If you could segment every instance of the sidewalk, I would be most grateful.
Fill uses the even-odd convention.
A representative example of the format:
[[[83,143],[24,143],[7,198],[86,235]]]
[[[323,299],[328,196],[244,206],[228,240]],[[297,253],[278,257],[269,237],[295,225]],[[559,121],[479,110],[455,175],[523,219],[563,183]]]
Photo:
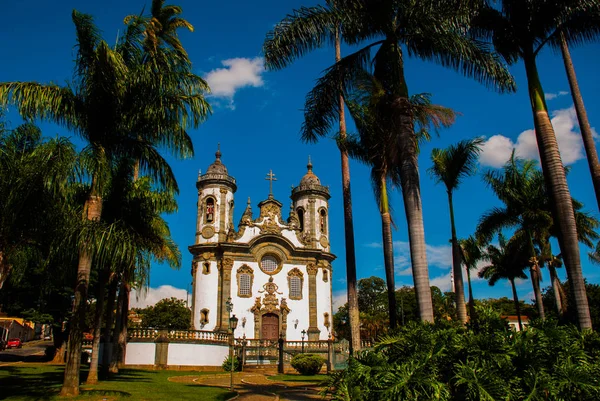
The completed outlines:
[[[235,400],[244,401],[299,401],[322,400],[325,399],[319,395],[320,388],[318,383],[288,382],[269,380],[266,375],[258,373],[236,372],[233,377],[234,389],[239,395]],[[207,376],[185,376],[173,377],[168,380],[178,382],[188,382],[208,386],[222,387],[229,388],[230,384],[230,375],[209,375]]]

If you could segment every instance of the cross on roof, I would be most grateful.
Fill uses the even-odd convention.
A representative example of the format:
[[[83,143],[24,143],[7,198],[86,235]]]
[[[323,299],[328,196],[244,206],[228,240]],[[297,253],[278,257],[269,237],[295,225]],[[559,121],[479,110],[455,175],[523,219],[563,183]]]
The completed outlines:
[[[273,182],[277,180],[272,172],[272,170],[270,170],[265,179],[270,181],[269,198],[273,198],[272,188]]]

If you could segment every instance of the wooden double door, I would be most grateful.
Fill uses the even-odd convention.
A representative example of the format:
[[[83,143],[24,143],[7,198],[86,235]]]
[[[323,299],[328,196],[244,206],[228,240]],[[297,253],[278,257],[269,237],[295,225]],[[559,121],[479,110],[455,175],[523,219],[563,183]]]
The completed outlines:
[[[271,313],[267,313],[262,316],[261,329],[261,339],[266,340],[277,340],[279,336],[279,316],[275,314]]]

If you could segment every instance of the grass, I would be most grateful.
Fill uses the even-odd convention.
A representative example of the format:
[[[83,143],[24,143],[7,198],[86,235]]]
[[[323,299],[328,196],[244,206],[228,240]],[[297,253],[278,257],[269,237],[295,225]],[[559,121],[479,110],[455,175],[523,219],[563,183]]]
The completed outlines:
[[[322,374],[312,375],[288,374],[278,374],[280,375],[268,376],[267,378],[274,381],[295,382],[314,382],[319,383],[326,379],[327,375]]]
[[[223,401],[230,398],[235,394],[224,389],[209,387],[188,383],[181,383],[168,381],[168,377],[207,374],[213,374],[216,372],[164,371],[152,371],[133,369],[121,369],[119,374],[94,386],[82,386],[81,395],[70,400],[114,401],[119,400],[137,401],[168,400],[184,400]],[[39,401],[64,399],[58,396],[63,378],[64,367],[52,365],[19,364],[0,367],[0,400],[14,400]],[[82,379],[86,376],[87,372],[82,372]]]

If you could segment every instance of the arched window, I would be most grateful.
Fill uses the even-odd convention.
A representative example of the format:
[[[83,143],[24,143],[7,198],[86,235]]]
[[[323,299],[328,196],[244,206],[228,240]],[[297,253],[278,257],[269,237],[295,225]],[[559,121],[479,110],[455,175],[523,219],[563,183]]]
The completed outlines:
[[[203,326],[209,323],[209,310],[205,308],[200,311],[200,324]]]
[[[211,223],[214,221],[215,205],[214,199],[209,197],[206,201],[206,205],[205,212],[206,210],[205,217],[205,222],[207,223]]]
[[[210,274],[210,262],[204,262],[202,266],[202,274],[206,274],[204,275]]]
[[[328,282],[328,270],[324,269],[323,270],[323,280],[324,282]]]
[[[246,265],[242,265],[237,271],[238,295],[239,297],[243,297],[247,298],[252,296],[253,274],[253,269]]]
[[[298,300],[302,299],[303,275],[301,271],[297,268],[293,268],[288,274],[289,295],[289,299],[294,300]]]
[[[326,234],[327,222],[327,213],[325,209],[321,209],[319,213],[319,223],[320,231],[322,234]]]
[[[298,219],[299,223],[299,227],[300,231],[304,231],[304,211],[302,208],[298,208],[297,211]]]

